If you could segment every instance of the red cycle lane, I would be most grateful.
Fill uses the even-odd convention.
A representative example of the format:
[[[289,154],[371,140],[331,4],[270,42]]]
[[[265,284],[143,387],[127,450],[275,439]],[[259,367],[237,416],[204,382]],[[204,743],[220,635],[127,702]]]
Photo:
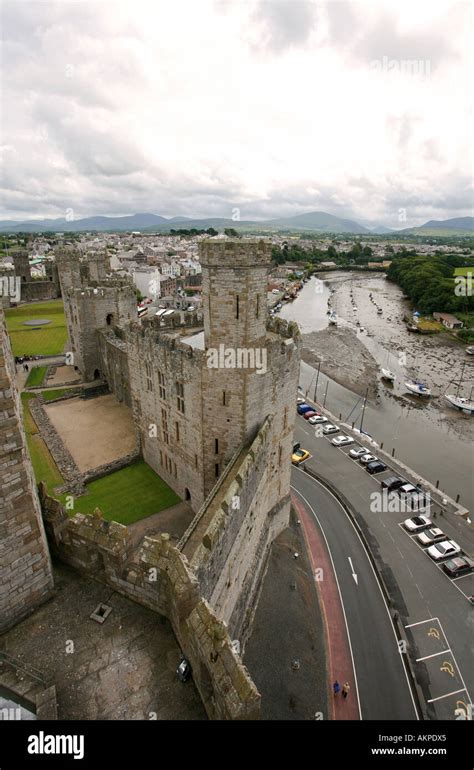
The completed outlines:
[[[324,538],[314,518],[297,496],[292,494],[292,502],[301,523],[314,575],[318,569],[322,579],[316,579],[318,592],[322,606],[326,636],[326,646],[328,653],[328,668],[330,680],[327,685],[331,692],[329,703],[332,703],[332,714],[330,718],[337,720],[360,720],[352,660],[344,614],[335,574]],[[337,680],[342,687],[345,682],[349,682],[350,688],[348,697],[344,699],[341,692],[337,695],[333,695],[333,683]]]

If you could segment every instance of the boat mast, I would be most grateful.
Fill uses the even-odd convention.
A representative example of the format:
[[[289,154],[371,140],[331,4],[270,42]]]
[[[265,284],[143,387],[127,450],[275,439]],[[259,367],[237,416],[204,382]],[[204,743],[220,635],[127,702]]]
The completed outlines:
[[[464,371],[464,369],[466,364],[467,363],[463,362],[462,369],[456,393],[456,397],[458,397],[463,377]]]

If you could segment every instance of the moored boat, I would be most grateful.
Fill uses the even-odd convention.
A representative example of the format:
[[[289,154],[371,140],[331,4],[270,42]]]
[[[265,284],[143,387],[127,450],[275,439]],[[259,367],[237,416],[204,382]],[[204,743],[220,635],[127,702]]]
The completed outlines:
[[[386,368],[381,368],[381,373],[382,379],[392,382],[396,379],[396,375],[388,369]]]
[[[414,380],[411,380],[405,383],[405,385],[408,390],[416,395],[428,397],[431,396],[431,389],[422,383]]]
[[[461,410],[470,414],[474,413],[474,401],[468,399],[464,397],[459,396],[452,394],[445,394],[445,398],[455,407]]]

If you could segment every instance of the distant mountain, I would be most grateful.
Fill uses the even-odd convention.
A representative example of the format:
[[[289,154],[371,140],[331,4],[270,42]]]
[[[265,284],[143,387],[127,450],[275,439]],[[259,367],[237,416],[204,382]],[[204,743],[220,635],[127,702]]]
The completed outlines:
[[[297,232],[305,232],[363,234],[389,234],[451,235],[472,233],[474,226],[474,217],[466,217],[444,220],[432,220],[419,227],[395,231],[382,225],[374,226],[367,222],[363,224],[352,220],[345,219],[320,211],[316,211],[298,215],[261,221],[249,220],[235,221],[229,218],[212,217],[199,219],[180,216],[169,218],[149,213],[139,213],[132,215],[118,217],[96,216],[69,221],[63,217],[55,219],[29,220],[18,222],[11,220],[0,221],[0,232],[8,233],[23,232],[68,232],[89,231],[93,232],[120,231],[166,232],[172,229],[207,229],[211,227],[221,231],[225,228],[232,228],[248,232],[267,233],[289,230]]]
[[[161,216],[148,213],[140,213],[132,215],[117,217],[98,216],[68,221],[64,218],[54,219],[30,220],[23,222],[18,222],[12,225],[10,221],[0,221],[0,232],[36,232],[53,231],[63,232],[86,231],[104,231],[115,230],[120,231],[141,230],[157,225],[166,224],[170,221]]]
[[[474,229],[474,217],[466,217],[453,218],[445,220],[431,220],[418,227],[404,229],[397,232],[402,234],[429,235],[437,236],[448,235],[470,235]]]
[[[293,228],[296,230],[309,230],[321,232],[336,233],[369,233],[370,231],[365,227],[354,221],[345,219],[321,211],[317,211],[280,219],[268,220],[259,224],[277,228]]]

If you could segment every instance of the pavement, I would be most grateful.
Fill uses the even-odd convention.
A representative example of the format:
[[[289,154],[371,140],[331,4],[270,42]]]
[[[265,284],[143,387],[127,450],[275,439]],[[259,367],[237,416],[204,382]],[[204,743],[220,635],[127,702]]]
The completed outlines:
[[[327,653],[325,639],[324,619],[313,577],[313,569],[307,553],[301,526],[296,523],[296,517],[292,514],[290,525],[272,544],[269,560],[256,608],[250,637],[245,646],[243,659],[262,697],[261,706],[261,719],[266,720],[325,720],[332,719],[330,685],[327,666]]]
[[[400,660],[394,661],[386,630],[382,635],[384,615],[388,622],[387,609],[378,601],[381,594],[373,577],[369,580],[368,560],[359,535],[365,539],[388,592],[391,613],[397,613],[403,633],[409,665],[416,679],[417,691],[424,717],[431,719],[454,719],[454,710],[469,703],[474,690],[473,643],[473,609],[468,597],[474,593],[473,575],[451,580],[401,524],[411,514],[398,511],[372,512],[370,507],[374,492],[381,493],[380,477],[368,474],[358,461],[348,457],[349,447],[337,448],[331,444],[331,437],[317,437],[314,428],[297,415],[294,439],[313,454],[305,465],[321,478],[328,480],[349,503],[354,515],[356,526],[326,499],[322,505],[321,487],[301,470],[294,470],[294,486],[321,519],[333,557],[345,604],[349,631],[352,640],[359,639],[360,650],[354,656],[356,672],[366,665],[366,673],[359,677],[359,691],[363,692],[361,682],[365,680],[364,694],[361,698],[362,718],[370,718],[366,712],[377,714],[367,690],[391,692],[396,710],[410,718],[404,693],[407,687],[405,678],[400,676]],[[433,524],[443,529],[448,538],[453,538],[468,552],[472,537],[472,528],[460,517],[444,515],[440,512]],[[349,556],[359,579],[358,586],[351,576]],[[361,646],[363,642],[371,652],[368,657]],[[353,614],[352,607],[357,605],[358,611]],[[391,475],[389,470],[380,476]]]

